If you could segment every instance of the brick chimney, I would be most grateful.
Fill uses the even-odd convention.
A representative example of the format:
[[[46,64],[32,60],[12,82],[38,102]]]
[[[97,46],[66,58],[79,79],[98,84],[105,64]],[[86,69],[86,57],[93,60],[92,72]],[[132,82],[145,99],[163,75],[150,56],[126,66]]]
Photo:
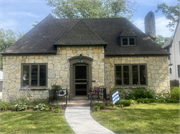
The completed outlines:
[[[148,13],[145,17],[144,24],[145,22],[145,33],[155,41],[156,41],[156,37],[155,22],[155,16],[153,12],[152,11],[148,12]]]

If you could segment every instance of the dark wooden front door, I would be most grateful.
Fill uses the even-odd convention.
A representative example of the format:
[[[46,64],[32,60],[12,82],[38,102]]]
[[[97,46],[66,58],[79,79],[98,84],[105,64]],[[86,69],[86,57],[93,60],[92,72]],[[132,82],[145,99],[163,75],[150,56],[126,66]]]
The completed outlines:
[[[87,65],[83,64],[79,64],[81,65],[75,65],[74,72],[74,87],[75,91],[74,92],[74,96],[85,96],[87,95],[88,83],[88,69]]]

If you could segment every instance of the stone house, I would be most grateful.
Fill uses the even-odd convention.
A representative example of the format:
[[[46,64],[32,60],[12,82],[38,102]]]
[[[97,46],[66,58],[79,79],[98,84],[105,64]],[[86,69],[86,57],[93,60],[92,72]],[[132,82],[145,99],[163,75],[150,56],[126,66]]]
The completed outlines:
[[[179,21],[178,23],[175,30],[174,34],[168,41],[163,44],[165,45],[162,45],[162,48],[171,53],[171,56],[170,54],[168,58],[169,66],[169,70],[170,80],[178,80],[180,84],[180,37],[179,39],[180,35],[180,28]]]
[[[118,88],[141,87],[145,87],[157,91],[169,89],[169,81],[168,58],[169,53],[157,45],[155,41],[155,21],[153,12],[149,12],[145,18],[145,27],[146,35],[128,20],[125,18],[111,18],[89,19],[59,19],[55,18],[51,15],[48,16],[33,28],[14,44],[2,53],[3,57],[4,84],[3,85],[3,99],[6,100],[8,95],[18,91],[20,89],[29,84],[33,98],[44,98],[48,97],[48,89],[51,89],[51,85],[55,84],[68,89],[70,94],[71,99],[77,96],[86,96],[90,87],[97,86],[106,86],[107,90],[107,94],[113,86]]]

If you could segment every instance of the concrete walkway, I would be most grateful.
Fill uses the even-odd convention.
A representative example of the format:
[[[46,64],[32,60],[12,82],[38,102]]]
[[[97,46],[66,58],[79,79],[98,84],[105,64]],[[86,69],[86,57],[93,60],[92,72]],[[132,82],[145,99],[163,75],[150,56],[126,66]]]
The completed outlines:
[[[65,113],[65,117],[67,121],[76,134],[96,134],[94,133],[99,134],[97,133],[102,134],[114,134],[113,132],[104,127],[98,123],[91,117],[90,112],[90,107],[67,107]]]

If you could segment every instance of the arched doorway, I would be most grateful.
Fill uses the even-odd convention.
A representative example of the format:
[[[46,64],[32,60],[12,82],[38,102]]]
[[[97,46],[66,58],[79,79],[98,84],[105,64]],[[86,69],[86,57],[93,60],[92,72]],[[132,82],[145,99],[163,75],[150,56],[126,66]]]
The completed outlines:
[[[92,87],[92,61],[93,59],[89,57],[83,56],[81,56],[81,63],[80,60],[80,56],[76,56],[69,59],[70,63],[70,99],[73,99],[73,97],[78,96],[87,96],[88,90],[89,92],[90,87]]]

